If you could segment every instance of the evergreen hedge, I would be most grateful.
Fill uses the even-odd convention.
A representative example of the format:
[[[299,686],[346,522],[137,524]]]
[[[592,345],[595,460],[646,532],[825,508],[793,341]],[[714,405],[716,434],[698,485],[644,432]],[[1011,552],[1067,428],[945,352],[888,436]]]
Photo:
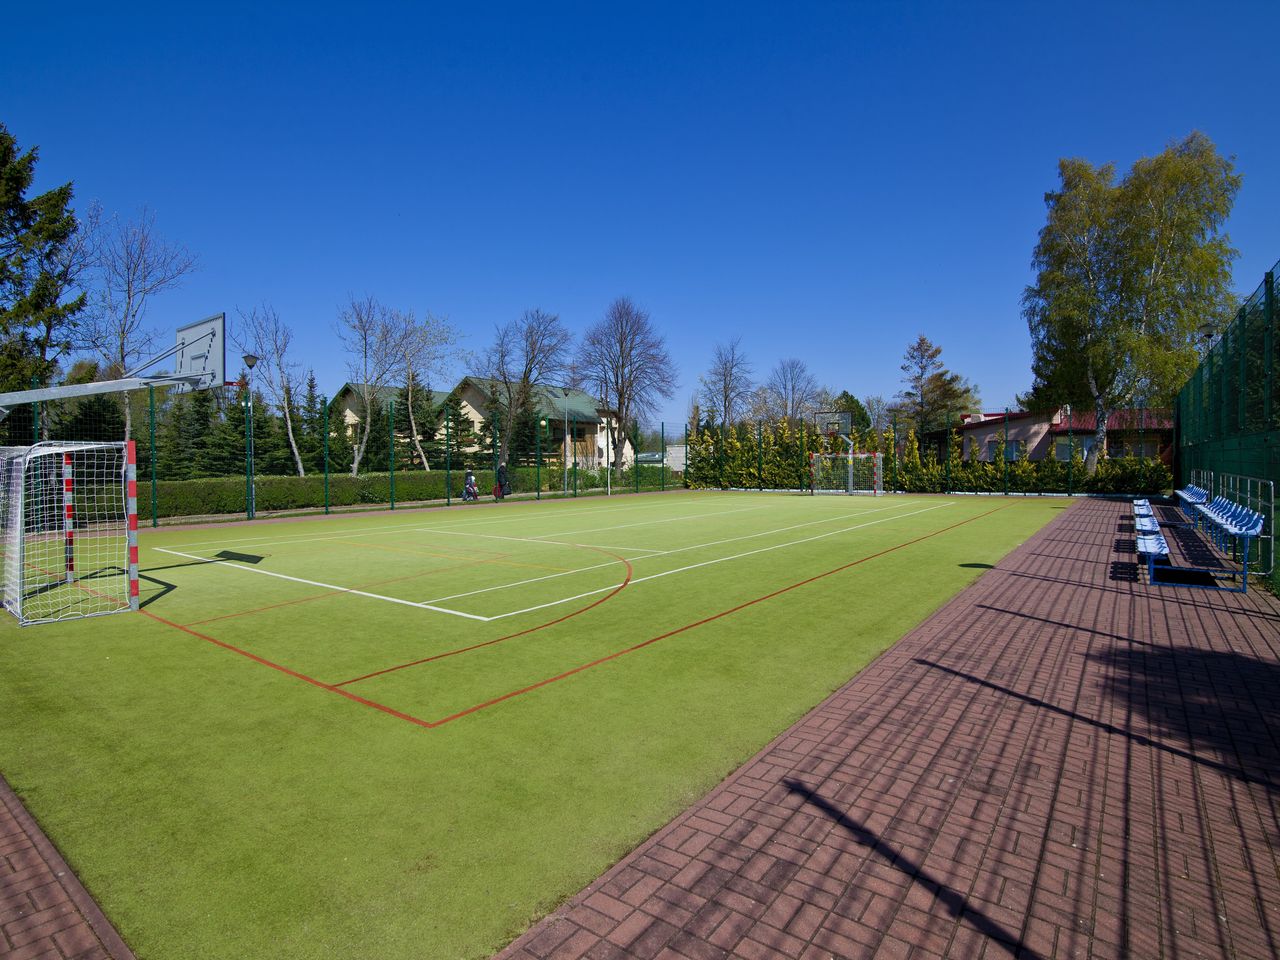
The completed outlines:
[[[903,452],[895,464],[892,453],[885,453],[884,489],[912,493],[972,492],[1024,494],[1035,493],[1160,494],[1172,488],[1173,480],[1169,467],[1159,460],[1129,457],[1102,459],[1094,476],[1088,476],[1080,450],[1076,448],[1071,465],[1055,459],[1031,461],[1023,450],[1006,464],[1003,443],[997,444],[992,462],[961,458],[959,434],[953,436],[950,465],[929,452],[921,458],[913,431],[909,431],[902,445]],[[689,436],[687,479],[689,487],[708,489],[743,488],[801,490],[809,487],[809,453],[844,452],[844,440],[833,441],[813,430],[784,422],[698,430]],[[864,450],[892,450],[892,437],[862,437],[859,446]]]

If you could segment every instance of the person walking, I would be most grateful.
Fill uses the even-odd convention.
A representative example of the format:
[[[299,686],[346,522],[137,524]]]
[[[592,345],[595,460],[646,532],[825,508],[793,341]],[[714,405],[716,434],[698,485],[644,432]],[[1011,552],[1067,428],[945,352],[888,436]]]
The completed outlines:
[[[506,462],[501,462],[498,467],[495,477],[496,483],[496,498],[501,499],[510,494],[510,485],[508,477]]]

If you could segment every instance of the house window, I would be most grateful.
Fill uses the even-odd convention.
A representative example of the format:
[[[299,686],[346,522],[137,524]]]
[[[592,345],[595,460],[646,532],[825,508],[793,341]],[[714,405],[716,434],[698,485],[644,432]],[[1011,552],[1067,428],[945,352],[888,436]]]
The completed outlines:
[[[989,438],[986,441],[986,451],[985,460],[991,462],[995,462],[998,453],[999,441],[995,439]]]
[[[1055,445],[1055,458],[1059,461],[1064,462],[1070,459],[1070,453],[1072,444],[1070,438],[1057,438]]]

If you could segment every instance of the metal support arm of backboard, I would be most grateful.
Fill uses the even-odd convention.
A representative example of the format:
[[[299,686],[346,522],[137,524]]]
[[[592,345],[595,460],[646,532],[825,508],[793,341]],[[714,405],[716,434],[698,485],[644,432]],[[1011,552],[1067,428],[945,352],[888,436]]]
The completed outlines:
[[[125,392],[155,386],[167,386],[180,393],[222,385],[225,377],[225,315],[219,314],[178,330],[174,347],[140,365],[122,379],[42,388],[0,394],[0,420],[4,419],[12,409],[25,404],[111,393]],[[150,376],[138,376],[141,372],[174,355],[177,356],[175,373]]]

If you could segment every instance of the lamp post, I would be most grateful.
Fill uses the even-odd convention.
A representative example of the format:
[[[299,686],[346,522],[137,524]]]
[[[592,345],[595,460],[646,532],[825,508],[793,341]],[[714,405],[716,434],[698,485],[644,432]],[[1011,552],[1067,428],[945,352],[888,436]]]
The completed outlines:
[[[1196,333],[1201,342],[1202,348],[1202,358],[1208,354],[1212,345],[1213,338],[1216,332],[1216,325],[1211,321],[1205,321],[1197,327]]]
[[[245,385],[246,389],[245,403],[246,421],[246,509],[247,519],[253,520],[256,516],[255,501],[253,417],[251,374],[260,357],[247,352],[242,358],[247,370]]]

